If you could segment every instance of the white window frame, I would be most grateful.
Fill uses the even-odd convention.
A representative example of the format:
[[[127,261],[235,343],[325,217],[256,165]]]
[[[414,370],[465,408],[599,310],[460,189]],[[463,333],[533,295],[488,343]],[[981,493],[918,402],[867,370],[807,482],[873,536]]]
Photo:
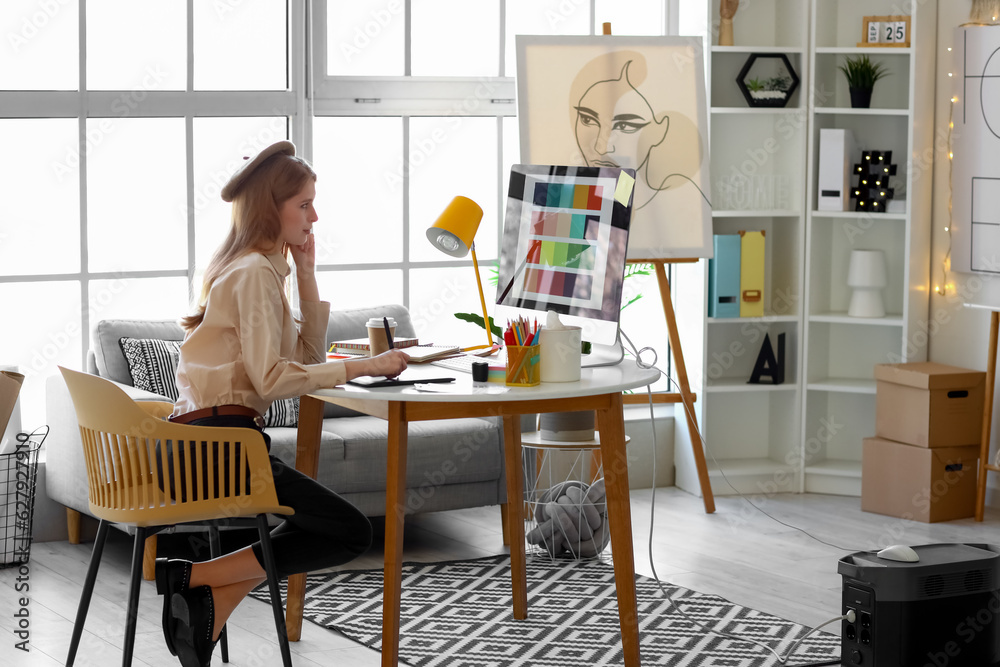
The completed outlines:
[[[91,270],[88,256],[87,127],[87,119],[120,116],[116,108],[133,90],[86,91],[87,53],[87,0],[79,0],[79,70],[78,89],[74,91],[0,91],[0,119],[23,119],[77,118],[78,122],[78,138],[80,206],[80,269],[74,272],[53,272],[42,274],[0,275],[0,283],[58,282],[79,281],[81,330],[83,339],[81,367],[86,368],[91,333],[90,308],[91,284],[95,281],[146,278],[185,277],[188,282],[188,298],[193,298],[195,271],[195,228],[193,142],[193,122],[195,117],[236,116],[287,117],[292,142],[305,147],[311,144],[311,122],[306,95],[307,68],[306,7],[302,1],[290,0],[286,3],[287,89],[283,91],[198,91],[193,90],[194,54],[194,0],[186,0],[187,33],[186,38],[187,58],[186,89],[173,91],[144,91],[142,102],[129,109],[129,118],[171,117],[184,119],[186,139],[185,146],[187,213],[187,268],[169,270],[104,272]]]

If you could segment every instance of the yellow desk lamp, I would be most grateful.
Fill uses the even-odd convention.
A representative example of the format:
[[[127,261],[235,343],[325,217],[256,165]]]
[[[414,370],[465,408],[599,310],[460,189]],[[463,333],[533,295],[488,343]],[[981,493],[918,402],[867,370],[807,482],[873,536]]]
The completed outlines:
[[[471,251],[488,344],[463,348],[464,351],[492,348],[494,344],[490,330],[489,321],[474,244],[474,238],[483,215],[481,207],[473,201],[465,197],[457,196],[448,205],[431,227],[426,232],[428,240],[439,250],[453,257],[461,258]]]

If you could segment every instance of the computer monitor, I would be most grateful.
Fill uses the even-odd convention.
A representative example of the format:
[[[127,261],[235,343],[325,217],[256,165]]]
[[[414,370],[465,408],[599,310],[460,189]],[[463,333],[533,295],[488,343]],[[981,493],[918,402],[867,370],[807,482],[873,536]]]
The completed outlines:
[[[565,324],[582,326],[583,339],[599,345],[613,345],[617,342],[635,170],[615,168],[535,165],[515,165],[511,168],[503,234],[501,241],[499,275],[494,320],[502,327],[506,320],[522,315],[544,322],[547,311],[556,311]]]

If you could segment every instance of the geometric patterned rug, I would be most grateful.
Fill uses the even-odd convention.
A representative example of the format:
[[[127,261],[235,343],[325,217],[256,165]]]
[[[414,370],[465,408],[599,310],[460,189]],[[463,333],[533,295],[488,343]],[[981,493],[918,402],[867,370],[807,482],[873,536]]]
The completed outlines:
[[[623,662],[612,564],[599,559],[550,561],[546,556],[527,559],[528,619],[519,621],[512,618],[509,555],[500,555],[481,559],[435,563],[408,563],[403,566],[399,658],[414,667],[510,667],[621,666]],[[669,665],[673,667],[770,667],[777,664],[773,655],[754,644],[720,637],[689,621],[664,599],[655,580],[639,575],[636,583],[640,622],[640,652],[643,665]],[[304,617],[378,651],[381,645],[383,571],[379,569],[308,575]],[[714,630],[762,641],[781,655],[809,629],[775,616],[734,604],[718,596],[700,593],[664,583],[664,589],[691,619]],[[798,646],[787,666],[840,664],[840,637],[817,631]],[[250,594],[265,603],[269,602],[266,583]]]

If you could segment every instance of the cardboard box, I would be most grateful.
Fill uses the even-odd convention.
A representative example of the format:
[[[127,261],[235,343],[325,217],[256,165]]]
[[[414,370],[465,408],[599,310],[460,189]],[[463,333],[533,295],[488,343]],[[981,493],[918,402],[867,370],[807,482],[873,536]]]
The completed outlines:
[[[875,377],[877,381],[876,409],[876,436],[923,447],[957,447],[981,443],[985,387],[985,373],[931,362],[901,364],[881,364],[875,366]]]
[[[975,510],[979,446],[931,449],[878,438],[865,438],[863,445],[861,509],[865,511],[930,523],[972,517]]]

